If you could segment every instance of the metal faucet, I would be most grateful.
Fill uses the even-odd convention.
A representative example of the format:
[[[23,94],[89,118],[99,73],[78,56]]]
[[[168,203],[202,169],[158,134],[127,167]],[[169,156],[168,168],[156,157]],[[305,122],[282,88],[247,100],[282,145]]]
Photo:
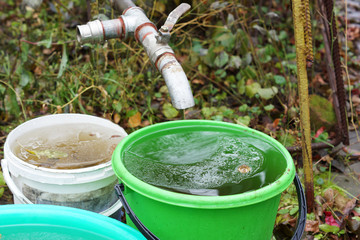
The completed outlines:
[[[77,26],[77,40],[81,43],[99,43],[109,39],[116,38],[125,39],[131,36],[135,37],[136,40],[142,44],[151,61],[160,72],[164,79],[169,91],[173,106],[178,109],[185,109],[194,106],[194,101],[189,82],[184,71],[179,63],[176,59],[173,51],[168,44],[170,37],[170,32],[181,15],[190,9],[190,5],[185,3],[181,4],[170,13],[166,21],[159,31],[156,27],[147,17],[142,9],[138,7],[130,0],[118,0],[114,1],[115,7],[124,12],[119,18],[110,20],[103,21],[97,20],[88,22],[86,25],[81,25]]]

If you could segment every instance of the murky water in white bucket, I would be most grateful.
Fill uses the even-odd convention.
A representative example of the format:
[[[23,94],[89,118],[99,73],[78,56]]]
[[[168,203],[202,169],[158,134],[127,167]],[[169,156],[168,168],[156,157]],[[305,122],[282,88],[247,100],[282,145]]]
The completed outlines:
[[[16,141],[30,132],[38,131],[43,134],[43,128],[57,128],[65,124],[77,125],[82,126],[88,124],[113,132],[114,135],[126,136],[127,134],[121,127],[105,119],[88,115],[78,114],[60,114],[41,117],[25,122],[14,129],[7,137],[4,147],[4,158],[1,162],[5,180],[8,186],[14,195],[14,200],[15,204],[45,204],[60,205],[74,207],[100,213],[104,215],[109,216],[116,212],[121,206],[121,202],[118,200],[113,188],[118,181],[112,169],[110,161],[89,167],[74,169],[53,169],[32,165],[18,158],[13,152],[17,146]]]

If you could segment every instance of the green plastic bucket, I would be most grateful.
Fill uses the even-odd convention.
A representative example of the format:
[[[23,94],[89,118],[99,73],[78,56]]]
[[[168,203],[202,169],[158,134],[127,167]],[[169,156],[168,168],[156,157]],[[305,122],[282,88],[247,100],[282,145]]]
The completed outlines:
[[[281,194],[294,180],[295,172],[293,161],[288,151],[278,142],[267,135],[255,130],[235,124],[215,121],[199,120],[181,120],[152,125],[136,131],[124,138],[113,153],[112,166],[120,182],[125,184],[124,195],[131,208],[139,220],[159,239],[252,239],[267,239],[271,238]],[[231,133],[264,152],[270,174],[274,174],[280,176],[277,180],[259,189],[238,194],[222,196],[198,196],[179,193],[165,190],[146,183],[132,175],[126,168],[123,162],[124,154],[134,144],[141,143],[142,139],[155,137],[159,134],[171,134],[177,132],[192,132],[194,131],[214,131],[222,133]],[[127,215],[127,224],[134,226]]]
[[[0,236],[1,240],[23,240],[27,239],[46,240],[108,240],[118,239],[139,240],[146,239],[141,233],[130,227],[114,219],[89,211],[62,206],[46,205],[40,205],[4,205],[0,206]]]

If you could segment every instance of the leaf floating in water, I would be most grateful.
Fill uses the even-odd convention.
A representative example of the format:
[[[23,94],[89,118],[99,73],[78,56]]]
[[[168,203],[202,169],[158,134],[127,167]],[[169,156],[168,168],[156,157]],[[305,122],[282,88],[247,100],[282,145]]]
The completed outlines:
[[[23,148],[29,153],[35,155],[39,158],[38,154],[36,152]]]
[[[48,158],[53,159],[64,158],[68,156],[68,154],[67,153],[55,150],[45,149],[47,150],[36,151],[32,151],[36,154],[34,155],[40,156],[44,156]]]
[[[244,164],[245,165],[242,165],[238,167],[238,171],[241,173],[247,173],[251,171],[251,167],[248,166]]]
[[[52,158],[56,159],[60,158],[64,158],[68,157],[68,155],[67,153],[56,150],[49,150],[51,149],[42,150],[36,151],[38,150],[30,150],[26,148],[21,144],[18,141],[18,143],[20,146],[21,147],[29,153],[36,156],[40,159],[41,156],[44,156],[50,159]]]

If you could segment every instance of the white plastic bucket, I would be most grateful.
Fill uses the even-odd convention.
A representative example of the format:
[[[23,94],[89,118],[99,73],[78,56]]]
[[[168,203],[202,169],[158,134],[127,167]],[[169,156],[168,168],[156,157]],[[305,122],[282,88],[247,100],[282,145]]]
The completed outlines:
[[[4,158],[1,162],[4,178],[9,188],[13,194],[15,204],[44,204],[59,205],[79,208],[99,213],[107,216],[111,216],[119,210],[122,205],[115,193],[114,186],[117,182],[117,178],[112,170],[111,161],[90,167],[75,169],[53,169],[32,165],[18,158],[13,152],[16,145],[16,140],[19,139],[30,131],[39,130],[43,128],[60,126],[64,124],[85,124],[98,125],[100,129],[109,129],[114,132],[114,135],[126,136],[127,134],[124,129],[108,120],[93,116],[81,114],[57,114],[37,118],[26,122],[20,125],[10,132],[5,142],[4,149]]]

